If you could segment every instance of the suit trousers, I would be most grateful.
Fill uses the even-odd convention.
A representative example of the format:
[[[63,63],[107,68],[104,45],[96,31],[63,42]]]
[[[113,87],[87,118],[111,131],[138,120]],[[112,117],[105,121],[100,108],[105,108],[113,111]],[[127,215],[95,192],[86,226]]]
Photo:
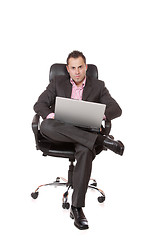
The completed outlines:
[[[54,142],[61,142],[73,143],[75,147],[75,158],[77,162],[73,173],[73,184],[72,205],[75,207],[84,207],[85,205],[85,197],[87,190],[92,168],[92,162],[96,155],[94,145],[95,147],[96,140],[98,136],[98,134],[96,133],[88,132],[81,129],[70,124],[58,121],[59,120],[51,119],[45,119],[41,124],[40,130],[42,134]]]

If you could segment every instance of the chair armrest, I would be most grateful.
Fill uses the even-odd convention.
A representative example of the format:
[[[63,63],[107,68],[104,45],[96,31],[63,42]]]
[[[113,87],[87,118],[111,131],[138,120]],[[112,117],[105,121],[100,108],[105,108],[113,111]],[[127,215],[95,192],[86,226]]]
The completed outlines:
[[[32,122],[32,128],[35,138],[36,145],[37,151],[39,149],[38,144],[38,138],[39,126],[39,122],[40,116],[37,114],[36,114],[33,119]]]
[[[103,127],[102,132],[104,135],[109,135],[111,128],[111,120],[110,122],[107,118],[105,121],[105,127]]]
[[[34,134],[38,134],[39,121],[40,117],[38,114],[35,114],[35,115],[32,121],[32,129],[34,133]]]

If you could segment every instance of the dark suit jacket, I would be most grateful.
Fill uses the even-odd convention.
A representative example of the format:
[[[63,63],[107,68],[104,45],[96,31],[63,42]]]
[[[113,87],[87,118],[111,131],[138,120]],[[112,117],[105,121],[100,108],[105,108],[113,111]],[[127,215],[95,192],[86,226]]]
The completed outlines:
[[[57,96],[69,98],[71,97],[72,89],[72,85],[69,78],[61,76],[58,76],[48,85],[46,89],[39,97],[37,102],[35,103],[34,108],[35,112],[39,114],[44,119],[46,118],[49,113],[54,112],[56,95]],[[106,104],[105,116],[106,116],[108,120],[111,120],[121,115],[122,111],[120,107],[116,101],[112,98],[109,92],[105,86],[104,82],[96,79],[91,79],[87,76],[86,83],[86,84],[83,91],[83,95],[82,99],[86,101],[101,103]]]

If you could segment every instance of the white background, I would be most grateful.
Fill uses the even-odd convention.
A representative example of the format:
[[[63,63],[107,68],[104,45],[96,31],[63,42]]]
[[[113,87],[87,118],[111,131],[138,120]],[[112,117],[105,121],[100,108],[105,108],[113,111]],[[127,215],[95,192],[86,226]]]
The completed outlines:
[[[61,239],[65,237],[69,239],[79,239],[104,238],[109,240],[148,239],[160,240],[159,228],[160,224],[160,177],[159,136],[160,132],[159,123],[159,106],[160,54],[160,8],[158,0],[136,0],[132,1],[122,0],[103,1],[85,0],[78,1],[74,0],[62,0],[56,1],[52,0],[18,0],[6,0],[0,2],[0,66],[1,92],[0,96],[1,112],[1,163],[0,172],[1,184],[0,211],[2,239]],[[56,189],[52,187],[41,189],[39,197],[36,201],[31,199],[30,194],[38,185],[52,181],[58,176],[67,177],[68,160],[64,159],[53,158],[49,157],[45,158],[35,148],[34,137],[31,128],[31,122],[34,114],[33,105],[48,83],[49,66],[56,62],[65,63],[67,55],[73,50],[81,50],[86,56],[87,62],[97,64],[99,71],[99,78],[105,81],[107,88],[123,109],[123,115],[112,122],[113,127],[111,132],[115,138],[123,141],[125,145],[125,152],[123,158],[109,151],[101,153],[94,161],[92,176],[97,179],[99,186],[106,192],[106,201],[101,206],[97,201],[98,194],[88,190],[85,212],[90,228],[86,231],[80,231],[74,227],[73,222],[69,217],[69,211],[61,209],[61,201],[64,188]]]

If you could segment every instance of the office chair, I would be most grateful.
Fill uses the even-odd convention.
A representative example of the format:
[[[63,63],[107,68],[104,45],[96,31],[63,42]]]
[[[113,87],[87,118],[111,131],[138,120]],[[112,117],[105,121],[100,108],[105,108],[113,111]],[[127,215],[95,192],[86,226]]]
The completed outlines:
[[[70,163],[68,171],[68,178],[67,180],[63,178],[57,177],[55,181],[51,183],[41,185],[35,190],[36,191],[31,193],[32,198],[35,199],[37,198],[39,193],[38,191],[40,187],[45,186],[53,185],[54,186],[65,186],[67,187],[67,191],[63,194],[62,207],[65,209],[69,209],[70,205],[68,201],[68,199],[69,189],[72,188],[73,184],[72,179],[74,168],[75,156],[75,152],[74,145],[70,143],[58,143],[56,144],[52,142],[41,134],[39,124],[40,126],[40,117],[37,113],[33,118],[32,125],[32,129],[35,137],[36,147],[37,150],[41,150],[43,154],[43,156],[50,156],[55,157],[68,158]],[[69,75],[66,69],[66,64],[53,64],[50,69],[49,78],[50,83],[54,78],[55,76],[60,75]],[[101,194],[98,198],[98,201],[101,203],[105,201],[105,193],[97,187],[97,183],[95,179],[91,179],[90,182],[91,182],[88,187],[96,190]],[[96,66],[92,64],[88,64],[87,74],[90,78],[94,79],[98,79],[98,70]],[[105,120],[102,126],[102,130],[103,134],[108,135],[109,135],[111,127],[111,123],[112,122]],[[96,155],[97,155],[103,150],[107,150],[107,148],[102,147],[104,146],[99,146],[96,150]]]

